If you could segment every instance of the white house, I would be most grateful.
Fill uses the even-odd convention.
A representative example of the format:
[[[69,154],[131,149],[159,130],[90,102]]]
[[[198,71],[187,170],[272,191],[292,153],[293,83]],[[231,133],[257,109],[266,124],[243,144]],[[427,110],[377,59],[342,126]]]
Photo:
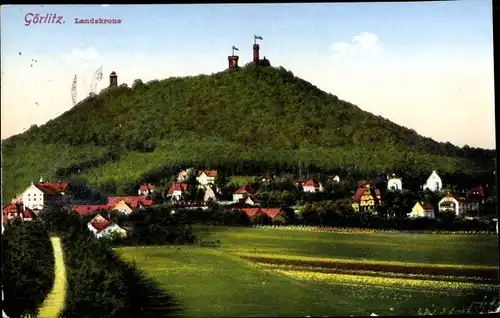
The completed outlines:
[[[449,193],[439,201],[439,211],[444,212],[453,212],[457,215],[460,215],[465,212],[470,211],[476,211],[479,209],[480,201],[476,198],[459,196]]]
[[[199,171],[197,176],[196,179],[199,184],[200,187],[206,188],[211,185],[215,185],[215,180],[217,176],[217,171],[215,170],[202,170],[200,171]]]
[[[402,179],[394,174],[393,174],[391,178],[388,178],[387,189],[390,191],[401,191],[402,189]]]
[[[90,231],[94,233],[97,238],[109,237],[115,235],[122,237],[124,237],[127,235],[127,231],[111,221],[106,219],[98,214],[88,223],[88,227]]]
[[[423,190],[429,189],[429,190],[434,192],[436,191],[440,191],[442,188],[442,181],[435,170],[431,172],[431,174],[427,180],[427,182],[422,186]]]
[[[22,195],[22,199],[23,205],[27,208],[34,210],[42,210],[45,204],[46,205],[61,203],[67,195],[67,191],[70,184],[66,182],[44,182],[40,178],[40,182],[36,184],[31,183],[31,185],[24,191]]]
[[[303,186],[303,192],[315,193],[316,192],[321,192],[323,191],[323,187],[321,183],[315,179],[313,178],[308,180],[307,180]]]

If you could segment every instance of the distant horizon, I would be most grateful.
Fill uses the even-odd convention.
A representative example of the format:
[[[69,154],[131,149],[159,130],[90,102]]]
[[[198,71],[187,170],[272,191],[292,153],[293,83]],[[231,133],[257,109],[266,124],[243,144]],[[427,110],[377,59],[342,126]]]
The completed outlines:
[[[227,59],[234,44],[239,50],[234,53],[240,56],[240,67],[251,61],[254,34],[261,36],[261,57],[266,56],[274,67],[282,66],[320,89],[375,115],[381,116],[400,126],[415,130],[420,135],[442,143],[449,142],[458,147],[466,146],[495,150],[495,129],[491,1],[464,0],[455,2],[288,4],[262,5],[200,5],[116,6],[112,5],[58,6],[2,6],[2,128],[1,135],[2,141],[25,131],[34,124],[41,126],[72,108],[70,88],[73,77],[77,73],[79,102],[88,95],[93,73],[103,64],[103,79],[97,83],[98,91],[107,86],[111,71],[117,72],[119,84],[125,83],[130,87],[136,78],[146,82],[168,78],[217,73],[227,68]],[[65,24],[25,25],[27,13],[40,14],[52,13],[65,18]],[[74,17],[121,19],[121,24],[80,25],[73,22]]]

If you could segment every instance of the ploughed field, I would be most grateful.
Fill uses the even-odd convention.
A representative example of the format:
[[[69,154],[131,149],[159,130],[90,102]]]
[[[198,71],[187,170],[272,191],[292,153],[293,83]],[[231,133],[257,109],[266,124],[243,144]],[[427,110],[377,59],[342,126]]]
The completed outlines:
[[[382,315],[415,315],[427,309],[441,313],[458,313],[470,306],[480,306],[484,300],[493,301],[498,295],[498,248],[496,235],[462,235],[390,233],[332,233],[256,228],[216,227],[197,229],[197,236],[205,243],[220,241],[220,244],[203,244],[209,247],[179,246],[127,247],[115,249],[127,261],[134,261],[145,274],[156,281],[168,292],[172,293],[183,308],[187,316],[271,316],[368,315],[373,312]]]

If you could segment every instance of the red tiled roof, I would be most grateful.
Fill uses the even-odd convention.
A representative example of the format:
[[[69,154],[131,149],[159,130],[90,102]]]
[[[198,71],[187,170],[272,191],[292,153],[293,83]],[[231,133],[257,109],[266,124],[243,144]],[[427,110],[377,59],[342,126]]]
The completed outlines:
[[[312,178],[308,180],[307,181],[304,185],[304,187],[310,187],[319,188],[320,184],[319,186],[319,181],[315,180],[317,179]]]
[[[139,189],[139,190],[144,191],[154,191],[154,186],[151,184],[142,184]]]
[[[62,192],[66,192],[71,184],[68,182],[41,182],[34,185],[38,188],[45,193],[50,194],[58,194]]]
[[[266,214],[270,217],[273,218],[277,216],[282,210],[281,208],[262,208],[261,211]]]
[[[201,170],[198,172],[198,176],[199,176],[204,173],[209,177],[217,177],[217,170]]]
[[[353,201],[358,202],[359,202],[364,193],[366,189],[367,188],[359,187],[356,191],[353,197],[352,196]]]
[[[424,210],[424,211],[428,211],[430,210],[434,211],[434,207],[429,203],[420,203],[420,204]]]
[[[237,190],[236,189],[235,194],[254,194],[255,192],[251,187],[249,184],[247,184],[241,187]]]
[[[95,221],[91,221],[90,225],[96,229],[97,233],[98,233],[102,231],[112,224],[113,222],[109,220],[105,219],[104,221],[100,221],[96,220]]]
[[[120,202],[121,201],[123,201],[129,206],[133,209],[135,209],[142,206],[149,206],[153,205],[152,199],[149,196],[145,195],[138,195],[136,196],[112,196],[108,197],[108,205],[114,206]]]
[[[307,181],[301,178],[299,178],[295,180],[295,183],[297,183],[303,184]]]
[[[75,205],[72,207],[72,211],[82,216],[84,215],[88,215],[100,210],[104,210],[105,211],[110,209],[111,207],[108,205]]]
[[[189,185],[186,183],[174,183],[169,187],[168,194],[173,194],[175,190],[176,191],[181,191],[181,193],[188,192],[189,190]]]
[[[58,195],[59,193],[49,186],[47,186],[43,184],[35,184],[36,189],[37,188],[45,194],[54,195]]]
[[[244,212],[250,217],[254,216],[258,211],[259,213],[260,208],[242,208],[241,210]]]
[[[241,210],[246,213],[249,217],[251,217],[255,215],[259,212],[261,212],[267,215],[272,218],[276,217],[282,210],[281,208],[242,208]]]

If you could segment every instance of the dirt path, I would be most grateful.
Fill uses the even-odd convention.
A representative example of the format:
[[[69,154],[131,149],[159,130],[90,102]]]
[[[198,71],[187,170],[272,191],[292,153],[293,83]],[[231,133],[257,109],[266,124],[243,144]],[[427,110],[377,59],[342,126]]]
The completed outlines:
[[[52,289],[50,293],[44,301],[39,311],[38,318],[58,318],[64,307],[65,298],[66,294],[66,271],[60,237],[52,237],[51,240],[54,252],[55,264],[55,273],[54,284]]]

